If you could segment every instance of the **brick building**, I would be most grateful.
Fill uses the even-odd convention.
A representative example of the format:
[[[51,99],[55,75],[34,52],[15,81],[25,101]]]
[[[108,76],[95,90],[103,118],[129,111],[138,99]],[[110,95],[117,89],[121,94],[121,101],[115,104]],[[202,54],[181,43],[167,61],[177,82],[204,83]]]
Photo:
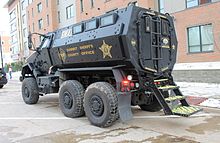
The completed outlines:
[[[22,49],[23,45],[23,39],[22,37],[23,33],[21,25],[21,15],[20,0],[9,0],[5,6],[7,9],[8,7],[9,17],[10,33],[11,41],[10,39],[11,47],[11,52],[12,50],[11,56],[14,61],[18,61],[22,59],[23,55],[21,47]]]
[[[220,83],[220,79],[215,76],[220,74],[220,19],[219,21],[220,15],[220,0],[184,0],[180,1],[168,0],[160,0],[160,10],[165,13],[167,12],[174,16],[175,23],[179,45],[177,62],[174,74],[176,78],[180,81],[186,81],[209,82],[215,82]]]
[[[11,48],[10,35],[9,37],[8,33],[1,31],[0,32],[1,44],[2,48],[3,58],[3,65],[6,63],[10,63],[12,62],[11,55]],[[1,61],[0,64],[1,66]]]
[[[57,17],[57,3],[52,0],[33,0],[27,7],[26,12],[27,10],[27,23],[29,32],[33,33],[36,32],[40,33],[45,34],[52,31],[56,30],[58,26]],[[39,36],[34,36],[33,39],[33,41],[36,45],[37,46],[41,40],[41,37]]]
[[[130,2],[136,2],[136,5],[143,7],[150,8],[154,10],[157,10],[158,8],[158,1],[156,0],[76,0],[76,8],[77,22],[81,22],[80,21],[89,19],[96,16],[101,15],[104,13],[118,8],[118,9],[126,7],[129,3]]]

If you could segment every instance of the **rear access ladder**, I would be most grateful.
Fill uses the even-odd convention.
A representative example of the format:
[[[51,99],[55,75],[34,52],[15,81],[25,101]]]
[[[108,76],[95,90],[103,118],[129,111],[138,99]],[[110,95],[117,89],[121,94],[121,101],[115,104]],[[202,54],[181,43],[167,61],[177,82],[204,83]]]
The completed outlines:
[[[163,109],[164,113],[167,115],[177,115],[187,117],[198,112],[203,110],[197,107],[191,106],[187,103],[186,98],[181,92],[179,89],[179,88],[172,80],[164,79],[156,79],[158,80],[154,80],[152,84],[150,86],[156,98],[160,104]]]

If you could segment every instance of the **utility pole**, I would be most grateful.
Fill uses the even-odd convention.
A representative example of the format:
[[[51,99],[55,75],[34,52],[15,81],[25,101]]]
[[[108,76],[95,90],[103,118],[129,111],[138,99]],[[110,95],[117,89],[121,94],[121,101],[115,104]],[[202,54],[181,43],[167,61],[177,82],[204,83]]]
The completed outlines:
[[[2,45],[1,34],[0,37],[0,49],[1,59],[2,69],[3,67],[3,56],[2,49]]]

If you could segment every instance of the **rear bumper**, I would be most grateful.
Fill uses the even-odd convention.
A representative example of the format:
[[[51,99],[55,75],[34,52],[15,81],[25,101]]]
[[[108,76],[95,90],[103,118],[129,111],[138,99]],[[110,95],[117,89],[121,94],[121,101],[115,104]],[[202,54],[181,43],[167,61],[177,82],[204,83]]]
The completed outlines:
[[[2,77],[1,79],[0,77],[0,85],[4,85],[8,83],[6,82],[8,82],[6,77]]]

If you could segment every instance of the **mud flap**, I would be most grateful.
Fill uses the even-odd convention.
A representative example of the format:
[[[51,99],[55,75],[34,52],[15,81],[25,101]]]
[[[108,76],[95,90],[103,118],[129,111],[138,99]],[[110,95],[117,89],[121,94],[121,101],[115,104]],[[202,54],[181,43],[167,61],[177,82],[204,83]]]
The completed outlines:
[[[127,94],[123,93],[119,93],[118,96],[118,106],[120,119],[124,122],[131,120],[133,116],[131,110],[131,93],[125,93]]]

